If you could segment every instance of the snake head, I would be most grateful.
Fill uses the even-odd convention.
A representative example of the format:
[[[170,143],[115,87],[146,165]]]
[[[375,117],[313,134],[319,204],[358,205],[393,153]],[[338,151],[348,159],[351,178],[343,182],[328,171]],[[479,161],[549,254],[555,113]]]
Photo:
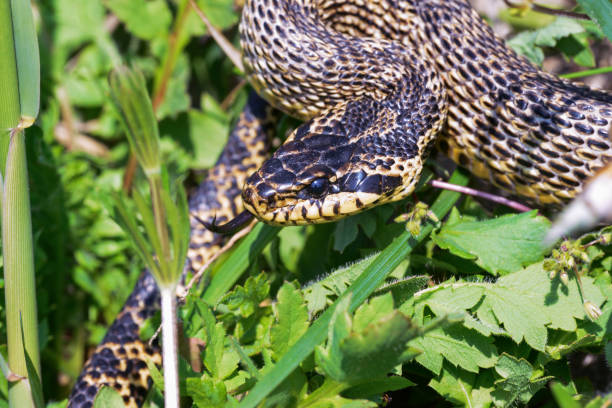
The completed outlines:
[[[299,127],[263,166],[248,178],[242,192],[243,201],[247,210],[264,222],[280,225],[298,225],[333,221],[383,203],[403,198],[413,190],[422,166],[418,143],[410,143],[411,135],[403,134],[402,143],[389,139],[397,136],[397,131],[406,132],[406,126],[386,128],[379,123],[359,124],[364,117],[376,113],[361,110],[357,121],[341,121],[329,118],[314,119]],[[341,123],[352,123],[350,129]]]

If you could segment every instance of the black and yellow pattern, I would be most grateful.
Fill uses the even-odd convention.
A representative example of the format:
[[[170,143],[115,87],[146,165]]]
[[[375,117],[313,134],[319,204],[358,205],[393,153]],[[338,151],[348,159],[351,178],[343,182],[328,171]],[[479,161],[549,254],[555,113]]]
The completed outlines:
[[[439,134],[438,147],[455,161],[500,188],[542,206],[564,204],[581,190],[583,183],[612,158],[612,146],[607,134],[612,120],[612,95],[564,80],[544,72],[506,47],[466,0],[294,0],[247,0],[243,11],[241,38],[249,81],[275,107],[307,120],[257,173],[248,180],[243,195],[248,210],[263,221],[276,224],[301,224],[334,220],[386,202],[402,199],[414,189],[427,148]]]

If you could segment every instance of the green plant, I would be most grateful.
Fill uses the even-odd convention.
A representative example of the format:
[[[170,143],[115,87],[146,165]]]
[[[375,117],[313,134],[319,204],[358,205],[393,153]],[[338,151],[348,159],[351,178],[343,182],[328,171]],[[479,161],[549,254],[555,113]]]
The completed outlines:
[[[138,71],[132,71],[124,67],[119,67],[111,73],[110,80],[111,94],[127,133],[128,140],[138,162],[142,168],[149,184],[152,206],[147,205],[144,197],[135,189],[134,194],[134,202],[142,221],[146,234],[142,233],[134,216],[125,204],[125,197],[116,197],[116,219],[130,237],[138,253],[155,278],[161,292],[162,336],[165,401],[166,406],[179,407],[178,342],[176,308],[176,288],[184,267],[189,240],[189,221],[185,194],[183,188],[179,189],[176,204],[171,198],[168,183],[162,184],[162,169],[159,150],[159,136],[157,126],[142,74]],[[149,243],[153,250],[149,250]]]

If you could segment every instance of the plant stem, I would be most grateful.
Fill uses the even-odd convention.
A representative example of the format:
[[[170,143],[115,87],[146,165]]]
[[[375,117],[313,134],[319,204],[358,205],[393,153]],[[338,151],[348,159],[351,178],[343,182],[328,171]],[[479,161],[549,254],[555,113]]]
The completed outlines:
[[[31,360],[39,379],[41,374],[38,341],[38,332],[33,244],[27,170],[26,163],[25,132],[17,127],[11,134],[6,164],[2,214],[2,234],[7,324],[8,358],[10,369],[19,376],[28,377],[25,351]],[[24,402],[31,398],[27,385],[23,380],[11,384],[9,391],[9,401],[11,407],[24,406]]]
[[[177,280],[174,275],[174,271],[169,270],[171,255],[168,229],[165,209],[161,195],[162,191],[162,184],[160,174],[153,174],[148,177],[151,194],[155,224],[161,247],[162,253],[157,255],[161,258],[158,262],[162,276],[160,277],[162,281],[158,281],[159,287],[173,284]]]
[[[162,336],[162,352],[164,380],[164,391],[165,407],[170,408],[179,408],[179,383],[177,350],[178,352],[177,329],[176,306],[176,285],[163,287],[160,289],[161,295]]]

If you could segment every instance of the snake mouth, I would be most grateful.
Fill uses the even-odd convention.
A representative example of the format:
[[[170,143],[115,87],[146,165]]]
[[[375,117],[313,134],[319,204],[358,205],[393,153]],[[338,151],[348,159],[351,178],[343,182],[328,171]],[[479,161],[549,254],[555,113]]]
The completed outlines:
[[[247,182],[242,195],[245,208],[257,218],[262,221],[274,225],[301,225],[331,222],[362,211],[374,206],[395,199],[386,195],[368,192],[346,192],[340,191],[327,193],[318,198],[303,198],[302,190],[285,194],[280,198],[278,193],[260,194],[266,189],[257,189],[254,185]]]

